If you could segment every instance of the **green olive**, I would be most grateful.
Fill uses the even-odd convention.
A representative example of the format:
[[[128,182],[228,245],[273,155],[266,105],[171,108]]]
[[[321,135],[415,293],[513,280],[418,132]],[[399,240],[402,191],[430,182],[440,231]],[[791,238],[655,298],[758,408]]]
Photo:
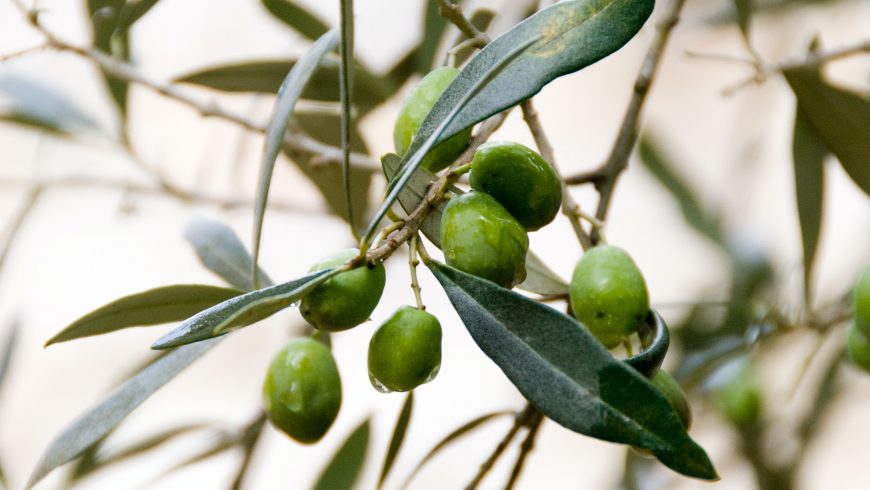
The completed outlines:
[[[745,430],[755,427],[760,419],[762,402],[759,388],[753,370],[747,366],[738,372],[714,393],[714,399],[719,410],[733,425]]]
[[[691,408],[689,404],[685,393],[677,381],[668,373],[663,370],[659,370],[653,379],[652,382],[671,404],[677,413],[683,425],[687,430],[691,425],[692,417]]]
[[[493,198],[485,193],[472,191],[452,198],[443,211],[440,234],[442,249],[448,264],[463,271],[492,281],[504,287],[510,288],[524,280],[526,275],[525,259],[528,248],[528,237],[526,231],[506,209]]]
[[[273,359],[269,367],[262,389],[263,405],[266,413],[274,426],[292,438],[303,443],[312,443],[320,439],[328,430],[337,416],[342,400],[342,387],[336,363],[328,347],[310,338],[301,338],[289,341]]]
[[[470,175],[470,183],[472,188],[490,195],[500,202],[527,230],[534,231],[551,222],[559,211],[562,197],[561,181],[552,167],[543,157],[533,150],[521,144],[509,142],[489,142],[480,146],[473,157]]]
[[[639,329],[649,310],[649,298],[646,284],[642,274],[628,253],[619,247],[603,245],[595,247],[584,254],[575,266],[569,292],[571,307],[576,318],[584,325],[608,348],[614,348]]]
[[[383,292],[386,275],[383,263],[371,268],[361,266],[351,270],[339,273],[318,286],[303,298],[300,305],[300,311],[305,320],[314,327],[326,331],[341,331],[354,327],[367,320],[378,303]],[[359,254],[358,249],[347,249],[326,257],[312,266],[311,271],[319,271],[342,265]]]
[[[401,108],[395,124],[393,136],[396,151],[400,156],[407,151],[414,137],[425,119],[439,98],[459,72],[456,68],[445,66],[436,69],[427,74],[411,92]],[[471,134],[471,127],[442,142],[431,149],[424,159],[421,165],[428,170],[436,172],[448,166],[463,152],[470,142]]]
[[[853,323],[849,328],[847,343],[847,350],[849,357],[853,363],[865,371],[870,372],[870,340],[857,328],[857,323]]]
[[[870,338],[870,266],[866,266],[857,280],[853,290],[854,321],[857,329],[866,337]]]
[[[435,378],[440,368],[442,330],[438,319],[431,314],[410,306],[402,306],[376,330],[370,341],[368,353],[368,367],[370,379],[374,387],[382,392],[397,391],[408,391]]]

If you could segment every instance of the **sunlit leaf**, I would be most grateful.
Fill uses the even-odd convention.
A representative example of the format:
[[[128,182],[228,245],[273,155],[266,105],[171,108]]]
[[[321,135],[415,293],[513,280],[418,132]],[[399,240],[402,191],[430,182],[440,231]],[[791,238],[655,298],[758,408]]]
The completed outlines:
[[[139,372],[112,392],[101,402],[87,411],[63,430],[52,442],[46,450],[33,471],[26,488],[31,488],[53,470],[79,456],[83,451],[110,431],[151,395],[218,343],[220,339],[213,340],[179,348],[162,357]]]
[[[812,271],[821,229],[824,188],[824,159],[829,152],[823,141],[799,106],[796,111],[792,145],[792,153],[794,168],[795,187],[803,250],[804,286],[805,293],[809,296]]]
[[[168,349],[217,337],[264,319],[286,308],[317,286],[339,272],[338,268],[315,272],[296,280],[250,292],[230,299],[200,312],[184,321],[177,327],[157,340],[152,346],[153,349]]]
[[[797,97],[798,105],[808,121],[830,152],[835,155],[848,175],[866,194],[870,195],[870,166],[867,159],[870,154],[870,99],[860,95],[826,83],[815,69],[798,68],[784,71],[785,77]]]
[[[252,277],[255,273],[258,262],[261,234],[270,185],[276,159],[281,149],[288,124],[305,85],[309,83],[312,74],[322,59],[335,48],[338,41],[338,31],[332,30],[316,41],[288,74],[279,91],[267,129],[259,175],[254,216],[252,255],[253,254]],[[259,280],[254,280],[254,287],[258,286]]]
[[[199,216],[195,216],[186,227],[184,235],[194,248],[196,253],[203,265],[233,286],[248,291],[254,289],[251,276],[253,260],[241,241],[232,229],[224,223]],[[258,269],[260,285],[271,286],[273,282],[263,271]]]
[[[678,203],[686,222],[697,231],[715,243],[720,245],[724,243],[723,235],[718,218],[703,209],[697,197],[689,186],[685,182],[682,176],[677,173],[671,159],[663,150],[659,142],[649,133],[643,133],[640,138],[638,145],[638,154],[642,163],[653,175],[671,194]]]
[[[603,440],[646,448],[668,467],[687,476],[710,480],[717,478],[715,470],[703,449],[690,438],[670,403],[650,382],[634,369],[614,358],[587,329],[575,320],[548,306],[498,286],[491,282],[431,261],[429,267],[440,282],[467,329],[483,352],[495,362],[524,396],[547,417],[573,431]]]
[[[104,334],[131,327],[158,325],[183,320],[201,311],[244,293],[242,290],[203,285],[172,285],[153,289],[120,298],[85,315],[68,326],[47,341],[45,346],[80,338]]]
[[[366,458],[370,433],[370,420],[368,418],[352,432],[324,469],[313,488],[317,490],[348,490],[352,489],[360,474]]]
[[[568,284],[554,272],[533,252],[529,251],[526,256],[526,279],[517,287],[530,292],[547,296],[568,294]],[[437,178],[434,174],[423,168],[419,168],[412,175],[408,183],[399,194],[398,200],[402,208],[408,213],[414,210],[425,196],[428,188]],[[420,230],[431,242],[440,248],[440,221],[446,202],[441,202],[437,207],[431,210],[421,223]],[[394,154],[390,153],[382,156],[382,167],[388,180],[392,180],[398,170],[401,158]],[[455,187],[451,187],[451,192],[460,195],[463,191]]]
[[[382,487],[392,468],[394,462],[401,448],[411,417],[413,410],[414,398],[413,391],[409,391],[406,397],[396,422],[390,441],[381,471],[378,483],[378,488]]]
[[[411,474],[406,478],[404,483],[400,488],[408,488],[410,482],[422,468],[429,461],[443,449],[462,437],[469,434],[483,425],[500,417],[507,416],[513,416],[514,412],[506,410],[488,413],[475,418],[452,431],[439,441],[424,457],[415,467]]]
[[[326,33],[329,29],[326,23],[316,16],[300,6],[295,2],[291,0],[262,0],[262,3],[271,14],[278,19],[310,40],[317,39]]]

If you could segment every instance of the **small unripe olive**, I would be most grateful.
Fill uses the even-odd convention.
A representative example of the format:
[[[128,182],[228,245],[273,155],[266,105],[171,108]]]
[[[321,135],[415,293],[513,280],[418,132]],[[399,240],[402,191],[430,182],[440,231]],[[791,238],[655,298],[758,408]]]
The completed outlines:
[[[866,266],[856,282],[853,291],[854,322],[857,329],[862,332],[864,336],[870,338],[870,266]]]
[[[431,381],[439,372],[441,360],[441,342],[442,332],[440,323],[436,317],[426,312],[410,306],[402,306],[376,330],[370,341],[368,353],[368,367],[370,379],[374,387],[382,392],[397,391],[409,391],[424,383]]]
[[[528,248],[528,237],[526,231],[507,210],[493,198],[485,193],[472,191],[452,198],[443,211],[440,234],[442,249],[448,264],[463,271],[492,281],[504,287],[510,288],[524,280],[526,275],[525,259]]]
[[[303,443],[311,443],[320,439],[328,430],[337,416],[342,400],[341,383],[336,363],[329,348],[319,342],[309,338],[298,338],[288,342],[273,359],[269,367],[262,389],[263,405],[266,413],[274,426],[292,438]]]
[[[719,410],[734,426],[744,429],[750,429],[758,424],[761,414],[762,403],[760,392],[755,375],[751,368],[747,367],[736,374],[714,393],[714,399]]]
[[[689,404],[685,393],[677,381],[668,373],[663,370],[659,370],[653,379],[652,382],[669,401],[677,413],[683,425],[687,430],[691,425],[692,417],[691,408]]]
[[[645,281],[639,269],[628,253],[619,247],[603,245],[595,247],[584,254],[575,266],[569,292],[571,307],[576,318],[584,325],[609,349],[618,345],[629,336],[638,330],[649,310],[649,298]]]
[[[870,341],[857,326],[857,323],[853,323],[849,328],[847,343],[847,351],[850,359],[859,367],[865,371],[870,372]]]
[[[472,188],[491,195],[509,211],[527,230],[534,231],[551,222],[555,217],[560,207],[562,196],[561,181],[551,166],[540,154],[521,144],[510,142],[489,142],[480,146],[473,157],[470,175],[470,183]]]
[[[445,66],[436,69],[427,74],[411,92],[401,108],[395,124],[393,137],[396,153],[401,155],[406,152],[419,128],[439,98],[459,72],[456,68]],[[424,159],[421,166],[431,171],[436,172],[448,166],[460,155],[469,144],[471,136],[471,127],[440,143],[430,150]]]
[[[305,320],[314,327],[326,331],[342,331],[353,327],[367,320],[381,298],[385,283],[386,274],[383,264],[370,268],[363,266],[337,274],[318,286],[303,298],[300,305],[300,311]],[[338,266],[357,256],[359,252],[357,249],[347,249],[326,257],[312,266],[311,272],[323,270]]]

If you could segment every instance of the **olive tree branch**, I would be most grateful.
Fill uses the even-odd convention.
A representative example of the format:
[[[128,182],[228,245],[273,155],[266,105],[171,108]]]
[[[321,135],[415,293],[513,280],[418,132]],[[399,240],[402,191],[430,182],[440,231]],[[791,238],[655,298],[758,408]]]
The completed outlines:
[[[516,413],[512,426],[481,466],[473,479],[465,488],[465,490],[473,490],[477,488],[480,483],[492,468],[522,427],[529,427],[531,432],[533,424],[539,424],[542,416],[538,410],[531,405],[531,403],[527,403],[525,407]]]
[[[463,48],[471,46],[481,48],[490,42],[488,35],[476,28],[464,14],[461,6],[453,3],[449,0],[438,0],[439,8],[439,14],[458,28],[468,39],[463,42]]]
[[[520,452],[511,473],[509,480],[505,486],[505,490],[512,490],[519,478],[523,469],[526,460],[533,449],[536,438],[540,427],[544,419],[541,413],[536,410],[530,417],[528,424],[528,432],[520,447]]]
[[[641,113],[672,31],[678,22],[685,0],[672,0],[667,6],[662,18],[656,25],[656,34],[647,52],[634,84],[633,94],[630,100],[614,144],[607,159],[598,169],[566,178],[566,183],[570,185],[585,183],[593,183],[600,194],[599,204],[595,216],[599,221],[605,221],[614,189],[619,176],[627,167],[629,158],[638,136]],[[592,241],[597,243],[598,233],[593,230]]]
[[[524,121],[528,127],[535,141],[539,151],[560,178],[562,189],[562,199],[561,212],[567,217],[582,248],[586,251],[593,246],[591,238],[582,225],[580,221],[582,214],[579,203],[572,196],[567,185],[562,178],[558,165],[555,158],[555,153],[539,119],[538,113],[533,104],[532,98],[521,104]]]
[[[5,240],[0,251],[0,271],[2,271],[3,265],[12,248],[20,230],[35,208],[38,201],[42,194],[42,188],[38,186],[32,186],[25,197],[23,203],[12,219],[7,229],[4,234]]]
[[[90,60],[107,73],[119,79],[140,85],[191,108],[204,117],[213,117],[229,121],[238,125],[245,129],[259,133],[266,134],[266,125],[241,114],[234,113],[221,107],[214,101],[204,102],[187,94],[171,82],[162,82],[150,79],[131,65],[96,49],[74,45],[60,39],[39,22],[37,13],[28,10],[17,0],[16,4],[25,14],[30,24],[45,37],[47,48],[75,54]],[[283,144],[289,154],[302,153],[313,157],[312,161],[319,164],[343,162],[343,155],[340,149],[320,142],[301,132],[285,133]],[[380,171],[380,164],[368,156],[353,152],[350,157],[351,164],[359,169],[375,172]]]

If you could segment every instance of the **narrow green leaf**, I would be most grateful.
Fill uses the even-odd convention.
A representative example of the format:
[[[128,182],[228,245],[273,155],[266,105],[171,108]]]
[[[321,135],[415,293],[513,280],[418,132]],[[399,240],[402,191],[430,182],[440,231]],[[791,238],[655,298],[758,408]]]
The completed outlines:
[[[750,36],[750,24],[753,6],[752,4],[752,0],[733,0],[734,6],[736,12],[738,25],[741,31],[741,33],[746,43],[749,44]]]
[[[320,475],[317,482],[314,486],[314,490],[348,490],[352,489],[360,474],[366,458],[370,433],[370,420],[366,419],[363,423],[356,428],[349,436]]]
[[[870,154],[870,99],[849,91],[830,85],[823,80],[818,70],[801,68],[783,71],[785,77],[796,96],[802,112],[830,152],[835,155],[848,175],[866,194],[870,195],[870,166],[867,159]]]
[[[711,215],[703,209],[697,197],[681,176],[675,170],[671,159],[662,149],[657,139],[651,133],[643,133],[640,138],[638,145],[638,154],[642,163],[653,175],[671,194],[677,202],[687,223],[708,239],[720,245],[724,244],[723,234],[717,217]]]
[[[241,290],[205,285],[173,285],[153,289],[120,298],[85,315],[68,326],[47,341],[45,346],[85,337],[100,335],[132,327],[158,325],[183,320],[201,311],[245,293]]]
[[[275,17],[310,40],[316,39],[324,35],[329,29],[328,25],[319,18],[305,9],[297,5],[297,3],[290,0],[261,0],[264,7]]]
[[[636,370],[648,379],[652,379],[658,371],[662,364],[669,348],[670,342],[670,335],[668,329],[660,315],[655,310],[651,310],[646,322],[651,328],[649,344],[643,351],[625,360],[625,362]]]
[[[235,448],[240,444],[241,434],[227,432],[223,430],[216,430],[210,441],[187,458],[183,459],[169,468],[161,475],[154,479],[148,487],[153,487],[155,482],[161,478],[186,467],[196,464]]]
[[[410,422],[413,409],[414,398],[413,391],[409,391],[406,397],[396,422],[384,461],[378,483],[378,490],[382,487],[388,476],[395,460],[401,448]]]
[[[405,157],[409,159],[448,117],[458,104],[487,73],[518,46],[525,45],[530,46],[470,100],[465,109],[460,112],[435,139],[436,144],[493,115],[532,97],[551,81],[561,76],[575,72],[603,58],[619,49],[633,37],[646,21],[653,9],[653,0],[576,0],[560,2],[538,12],[495,39],[480,51],[462,70],[436,103],[416,134]]]
[[[554,272],[533,252],[529,251],[526,256],[526,266],[527,276],[525,281],[517,286],[521,289],[546,296],[567,294],[569,285]],[[399,194],[398,200],[402,208],[409,213],[417,207],[426,194],[428,187],[437,179],[436,175],[423,168],[419,168],[412,175],[407,184]],[[420,229],[425,236],[435,245],[440,248],[440,221],[446,202],[441,202],[436,208],[431,210],[421,224]],[[392,180],[398,171],[401,158],[397,155],[389,153],[382,157],[382,167],[388,180]],[[456,194],[464,193],[461,189],[451,186],[450,191]]]
[[[114,464],[139,456],[176,438],[209,427],[205,424],[186,424],[159,431],[154,434],[120,449],[108,450],[103,454],[97,453],[91,463],[85,466],[77,466],[72,481],[81,479],[97,470],[103,469]]]
[[[512,49],[496,63],[487,68],[483,76],[475,80],[469,90],[462,95],[447,115],[428,136],[426,140],[415,147],[412,140],[412,149],[407,152],[403,158],[401,170],[395,179],[389,182],[387,195],[376,213],[370,222],[362,238],[363,243],[368,243],[372,238],[377,227],[402,190],[410,180],[428,152],[435,144],[437,139],[471,99],[479,92],[502,70],[532,45],[536,39],[532,38],[525,41]]]
[[[126,32],[140,19],[146,14],[157,4],[159,0],[127,0],[124,5],[119,14],[116,28],[115,35],[121,32]]]
[[[231,486],[229,490],[241,490],[248,470],[253,457],[254,451],[263,432],[263,428],[267,419],[266,414],[263,412],[250,424],[246,427],[241,439],[240,444],[243,454],[242,461]]]
[[[167,349],[201,341],[224,335],[232,331],[262,320],[286,308],[317,286],[339,272],[339,268],[315,272],[296,280],[250,292],[230,299],[200,312],[184,321],[177,327],[160,338],[152,345],[152,349]]]
[[[34,114],[19,110],[13,109],[0,114],[0,121],[3,121],[30,128],[45,131],[50,134],[57,136],[70,136],[73,132],[55,119],[48,118],[44,118],[39,114]]]
[[[9,328],[4,341],[0,350],[0,394],[2,394],[2,388],[11,363],[12,357],[17,344],[18,332],[19,327],[16,320]]]
[[[195,216],[189,223],[185,229],[184,236],[190,242],[203,265],[234,287],[249,291],[254,289],[250,272],[253,266],[253,260],[241,241],[232,229],[224,223],[199,216]],[[275,284],[262,270],[258,268],[259,280],[260,284],[268,286]]]
[[[55,133],[99,132],[99,127],[95,120],[72,101],[39,81],[8,74],[0,77],[0,93],[8,97],[8,104],[3,110],[3,119],[18,123],[40,128]]]
[[[443,287],[466,327],[482,351],[496,363],[524,396],[547,417],[573,431],[603,440],[647,448],[667,467],[688,476],[709,480],[718,478],[706,452],[689,437],[670,403],[651,383],[634,369],[616,359],[577,321],[554,309],[485,280],[432,261],[429,266]]]
[[[251,275],[255,277],[253,281],[255,288],[260,284],[256,276],[261,235],[267,199],[275,162],[282,145],[288,123],[304,87],[309,81],[314,71],[324,57],[335,48],[338,38],[338,31],[332,30],[317,40],[287,75],[279,91],[268,126],[265,139],[257,190],[254,220],[252,253],[253,257]]]
[[[796,198],[803,250],[804,290],[805,296],[809,298],[812,273],[822,222],[824,187],[824,160],[828,153],[825,143],[808,120],[799,105],[796,110],[792,145]]]
[[[339,47],[340,63],[339,77],[340,81],[341,120],[340,128],[342,156],[342,186],[344,195],[345,213],[351,228],[355,235],[355,225],[350,177],[350,153],[352,122],[352,112],[351,101],[353,100],[352,85],[354,66],[353,60],[354,54],[354,19],[353,0],[340,0],[340,16],[341,38]]]
[[[88,12],[90,17],[92,30],[92,40],[94,48],[123,61],[128,61],[130,57],[129,35],[126,29],[118,30],[122,12],[125,6],[126,0],[87,0]],[[127,110],[127,105],[129,82],[116,77],[101,69],[102,76],[112,99],[123,120]]]
[[[176,349],[148,366],[113,391],[101,402],[87,411],[63,430],[52,442],[46,450],[33,471],[26,488],[31,488],[53,470],[75,458],[119,424],[124,418],[155,392],[218,343],[220,339],[214,340]]]
[[[423,466],[442,450],[460,438],[489,422],[503,416],[515,416],[514,412],[507,410],[488,413],[475,418],[459,427],[448,434],[433,447],[416,466],[409,476],[405,480],[403,484],[400,488],[407,488],[414,477],[421,470]]]

